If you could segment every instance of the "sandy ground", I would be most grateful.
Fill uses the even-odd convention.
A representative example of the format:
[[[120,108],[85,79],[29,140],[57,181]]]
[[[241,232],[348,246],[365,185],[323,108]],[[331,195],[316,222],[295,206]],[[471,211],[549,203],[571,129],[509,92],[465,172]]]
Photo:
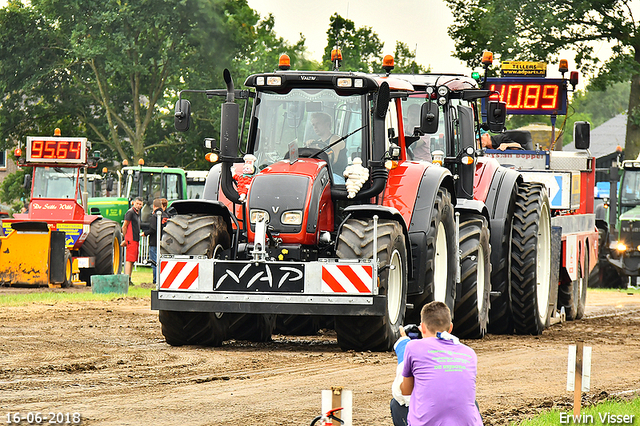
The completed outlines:
[[[321,390],[337,385],[353,391],[353,425],[392,425],[388,405],[396,360],[392,353],[341,352],[332,333],[309,337],[274,336],[273,342],[260,344],[230,341],[219,348],[171,347],[164,342],[156,312],[150,310],[149,299],[120,299],[109,302],[55,303],[2,308],[0,312],[0,424],[7,424],[7,413],[42,412],[47,420],[49,413],[80,413],[84,425],[307,425],[320,411]],[[569,412],[573,394],[566,391],[567,346],[580,339],[593,348],[591,390],[583,397],[587,403],[616,394],[629,395],[640,388],[640,294],[590,292],[586,317],[580,321],[554,325],[540,336],[487,336],[482,340],[465,342],[476,350],[479,358],[477,397],[486,425],[500,425],[531,416],[539,411],[555,407]],[[19,290],[2,288],[0,295]]]

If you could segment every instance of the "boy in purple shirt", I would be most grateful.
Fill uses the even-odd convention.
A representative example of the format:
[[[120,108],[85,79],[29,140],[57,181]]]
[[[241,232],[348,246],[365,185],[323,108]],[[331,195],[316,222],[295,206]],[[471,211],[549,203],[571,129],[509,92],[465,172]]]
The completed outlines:
[[[400,388],[403,395],[411,395],[408,418],[408,426],[478,426],[483,424],[475,401],[475,393],[477,366],[477,358],[475,352],[450,334],[453,328],[449,309],[443,302],[431,302],[424,306],[421,312],[421,320],[420,329],[424,338],[408,341],[404,353],[403,379]]]

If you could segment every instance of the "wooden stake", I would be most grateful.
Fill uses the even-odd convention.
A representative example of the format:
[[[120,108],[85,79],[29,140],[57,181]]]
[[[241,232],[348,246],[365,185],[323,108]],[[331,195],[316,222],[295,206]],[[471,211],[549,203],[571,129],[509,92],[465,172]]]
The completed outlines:
[[[331,409],[333,409],[343,407],[342,402],[342,393],[343,387],[339,386],[335,387],[331,387],[332,395],[332,405]],[[340,419],[342,419],[342,414],[339,410],[339,412],[334,413],[334,416]]]
[[[579,416],[581,411],[582,378],[583,351],[584,343],[582,340],[578,340],[576,346],[576,354],[574,390],[574,401],[573,416]]]

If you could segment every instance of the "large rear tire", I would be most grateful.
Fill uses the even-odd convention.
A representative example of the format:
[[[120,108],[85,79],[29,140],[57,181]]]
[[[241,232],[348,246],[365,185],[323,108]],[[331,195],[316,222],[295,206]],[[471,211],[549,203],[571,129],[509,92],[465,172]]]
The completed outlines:
[[[91,275],[111,275],[120,274],[122,270],[123,248],[121,244],[122,242],[121,228],[116,222],[106,219],[99,219],[90,224],[90,231],[80,249],[80,256],[87,257],[95,257],[95,267],[90,269],[81,269],[80,278],[89,284]]]
[[[525,183],[520,185],[517,193],[513,221],[511,267],[511,305],[515,332],[519,334],[528,334],[539,335],[550,323],[550,319],[553,309],[549,308],[552,301],[555,306],[555,300],[551,301],[551,235],[550,212],[548,197],[544,186],[536,183]]]
[[[225,223],[222,217],[218,216],[198,215],[178,215],[169,219],[164,229],[160,248],[162,253],[190,255],[205,255],[211,259],[218,248],[224,249],[230,247],[230,237]],[[167,311],[159,310],[159,319],[162,325],[162,332],[168,344],[173,346],[190,345],[220,346],[227,337],[229,323],[226,314],[207,312],[187,312]]]
[[[458,295],[455,302],[454,321],[454,334],[460,338],[478,339],[485,335],[489,318],[489,300],[491,289],[490,238],[487,220],[481,215],[467,215],[461,220],[459,235],[460,243],[461,281],[458,288]]]
[[[399,336],[399,328],[404,322],[406,307],[407,279],[407,254],[404,235],[400,224],[390,220],[379,220],[377,232],[377,256],[380,266],[379,272],[380,294],[385,294],[387,302],[385,316],[335,316],[335,327],[338,343],[343,350],[374,351],[389,351]],[[374,235],[373,219],[349,219],[344,223],[337,245],[337,257],[344,259],[370,259],[374,257],[373,247]]]
[[[414,308],[408,315],[408,321],[416,324],[420,322],[420,311],[425,304],[434,300],[444,302],[449,308],[453,314],[455,306],[455,284],[456,258],[454,254],[455,240],[455,229],[454,210],[450,194],[446,188],[439,188],[433,207],[433,212],[429,229],[427,235],[426,273],[424,279],[424,292],[419,295],[410,297],[409,302],[413,304]]]
[[[505,217],[499,243],[501,247],[492,247],[492,264],[491,289],[493,294],[490,300],[490,304],[488,332],[494,334],[509,334],[513,332],[513,322],[511,304],[511,249],[513,212],[515,208],[515,201],[516,187],[514,187],[509,202],[509,207]],[[492,228],[491,232],[493,233],[498,231]]]
[[[564,307],[565,311],[566,319],[570,321],[580,319],[583,317],[585,309],[587,290],[589,283],[589,274],[588,272],[589,258],[588,248],[585,248],[582,258],[578,260],[577,275],[577,279],[559,286],[558,297],[558,307]]]

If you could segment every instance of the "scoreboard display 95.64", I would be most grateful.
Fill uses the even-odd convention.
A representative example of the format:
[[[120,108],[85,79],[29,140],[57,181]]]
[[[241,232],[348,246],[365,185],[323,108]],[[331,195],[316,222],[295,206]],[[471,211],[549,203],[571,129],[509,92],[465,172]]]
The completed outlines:
[[[26,163],[33,163],[70,164],[82,164],[86,163],[87,147],[87,138],[41,137],[27,137],[27,148]]]

